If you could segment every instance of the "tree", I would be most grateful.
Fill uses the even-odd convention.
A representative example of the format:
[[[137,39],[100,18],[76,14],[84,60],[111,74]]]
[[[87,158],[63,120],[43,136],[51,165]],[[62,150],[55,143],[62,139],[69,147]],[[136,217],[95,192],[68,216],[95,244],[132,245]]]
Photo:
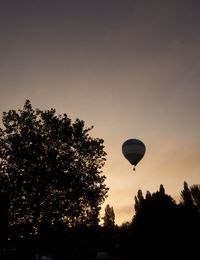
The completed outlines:
[[[105,227],[109,229],[113,229],[115,225],[115,215],[113,207],[112,207],[108,204],[107,206],[106,204],[105,210],[105,214],[103,218],[104,222],[103,226],[104,224],[104,228]]]
[[[100,208],[104,201],[108,190],[104,182],[105,178],[101,170],[105,162],[106,153],[104,150],[103,140],[98,138],[93,138],[89,136],[89,132],[93,127],[88,128],[84,126],[84,121],[77,119],[73,122],[66,114],[62,115],[56,115],[55,109],[45,110],[33,109],[29,100],[26,100],[25,104],[22,110],[12,110],[3,113],[2,121],[4,127],[0,131],[0,190],[8,195],[10,202],[9,214],[10,224],[21,224],[28,223],[37,230],[41,224],[55,225],[59,223],[64,223],[68,226],[87,225],[98,225]]]
[[[194,204],[198,210],[199,214],[200,212],[200,185],[194,184],[195,185],[191,185],[190,188],[190,189],[194,203]]]
[[[181,203],[189,210],[195,209],[194,208],[194,204],[191,191],[189,187],[188,188],[188,184],[185,180],[184,183],[184,188],[181,192]]]
[[[159,190],[151,194],[147,191],[145,199],[142,195],[141,189],[139,190],[135,201],[137,204],[135,214],[132,221],[131,235],[129,239],[130,243],[127,249],[132,257],[138,254],[138,258],[142,258],[146,257],[151,258],[158,259],[162,258],[161,251],[169,259],[173,254],[181,256],[179,258],[185,257],[187,255],[190,257],[197,254],[199,240],[197,240],[200,229],[200,221],[199,216],[193,205],[197,205],[200,193],[199,185],[194,185],[189,187],[185,181],[184,185],[184,189],[181,194],[184,195],[183,203],[177,204],[175,200],[169,195],[165,193],[164,187],[161,183]],[[194,202],[191,202],[193,198]]]
[[[137,204],[135,214],[132,221],[132,236],[130,239],[130,249],[134,249],[134,256],[138,254],[138,258],[143,258],[148,256],[150,258],[160,258],[160,252],[164,252],[165,256],[167,254],[171,255],[174,251],[177,246],[183,237],[181,230],[182,226],[183,227],[182,223],[186,224],[182,219],[182,212],[179,208],[174,199],[169,195],[165,193],[164,186],[161,184],[158,191],[151,193],[148,190],[145,197],[141,196],[142,194],[141,190],[138,191],[137,200],[134,201],[138,203]],[[133,254],[130,250],[130,254]]]
[[[139,189],[137,193],[137,196],[134,197],[135,201],[135,206],[134,206],[136,214],[140,209],[142,202],[143,204],[144,199],[143,194],[141,189]]]
[[[184,182],[184,188],[181,192],[181,198],[180,203],[189,211],[195,212],[199,214],[200,212],[200,185],[195,184],[190,186],[188,186],[187,182]]]
[[[135,205],[135,215],[133,218],[133,223],[137,222],[137,226],[138,225],[140,225],[138,223],[142,223],[140,227],[147,228],[154,228],[154,234],[155,232],[155,223],[157,227],[158,226],[163,224],[163,219],[167,219],[168,218],[167,213],[171,211],[169,210],[173,210],[176,205],[176,204],[173,198],[165,193],[165,190],[163,185],[161,183],[159,190],[151,194],[148,190],[144,199],[143,195],[141,190],[138,190],[138,194],[135,198],[135,203],[138,205]],[[154,223],[153,225],[151,224]]]

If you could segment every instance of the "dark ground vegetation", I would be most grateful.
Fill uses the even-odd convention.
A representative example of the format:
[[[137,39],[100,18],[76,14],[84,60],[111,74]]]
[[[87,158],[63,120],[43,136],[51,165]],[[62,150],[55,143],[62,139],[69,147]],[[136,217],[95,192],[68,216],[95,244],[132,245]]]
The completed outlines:
[[[68,227],[62,224],[59,226],[41,226],[39,234],[30,234],[30,227],[27,225],[17,225],[10,227],[0,226],[4,232],[4,237],[1,237],[1,259],[27,259],[32,259],[35,254],[46,255],[51,255],[53,260],[72,259],[96,259],[97,252],[102,251],[108,252],[112,259],[135,259],[147,257],[158,259],[164,257],[169,258],[176,255],[180,257],[191,257],[188,259],[193,259],[198,252],[199,244],[200,218],[199,213],[199,204],[197,202],[198,195],[195,201],[194,197],[200,192],[200,185],[192,185],[190,188],[185,181],[183,191],[181,191],[181,199],[179,203],[175,202],[171,196],[165,193],[163,185],[160,186],[160,190],[151,194],[147,192],[145,198],[140,189],[135,197],[135,214],[131,222],[124,223],[121,226],[113,225],[113,214],[110,215],[110,221],[108,221],[109,216],[108,211],[105,211],[107,223],[105,221],[103,226],[98,225],[94,226],[86,226],[82,225],[74,227]]]

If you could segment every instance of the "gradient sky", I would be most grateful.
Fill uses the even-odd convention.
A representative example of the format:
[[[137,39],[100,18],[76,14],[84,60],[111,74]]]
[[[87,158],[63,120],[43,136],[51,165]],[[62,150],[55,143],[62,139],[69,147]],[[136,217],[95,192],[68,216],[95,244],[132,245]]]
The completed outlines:
[[[47,109],[55,108],[58,114],[66,113],[73,120],[77,118],[84,120],[87,126],[95,125],[90,135],[104,139],[107,159],[103,172],[107,178],[106,183],[109,188],[108,197],[103,205],[102,213],[106,204],[113,206],[116,216],[116,223],[120,224],[126,221],[130,221],[134,213],[134,197],[141,188],[145,195],[147,190],[154,192],[163,184],[167,193],[179,201],[184,180],[190,185],[200,183],[200,16],[200,0],[53,0],[36,0],[32,1],[10,0],[1,0],[0,5],[0,112],[22,108],[26,99],[30,99],[33,108]],[[139,138],[146,144],[146,154],[133,173],[131,164],[123,157],[121,150],[122,143],[128,138]]]

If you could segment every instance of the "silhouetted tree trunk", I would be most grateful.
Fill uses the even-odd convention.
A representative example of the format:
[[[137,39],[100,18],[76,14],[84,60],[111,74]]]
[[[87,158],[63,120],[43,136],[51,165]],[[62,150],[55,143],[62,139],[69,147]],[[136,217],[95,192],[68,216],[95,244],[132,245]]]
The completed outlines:
[[[8,219],[9,201],[8,196],[4,193],[0,193],[0,247],[4,247],[5,243],[7,242],[8,236]]]

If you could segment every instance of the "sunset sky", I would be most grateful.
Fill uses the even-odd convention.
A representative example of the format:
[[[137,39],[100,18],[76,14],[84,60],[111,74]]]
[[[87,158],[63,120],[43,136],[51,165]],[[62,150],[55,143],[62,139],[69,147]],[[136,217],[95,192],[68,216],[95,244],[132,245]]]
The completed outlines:
[[[102,213],[106,204],[113,206],[115,212],[117,225],[131,220],[134,213],[134,197],[141,188],[145,195],[147,190],[153,192],[159,189],[160,184],[164,185],[166,192],[175,199],[179,200],[184,180],[190,185],[195,184],[200,184],[200,0],[62,0],[12,0],[1,0],[0,5],[0,112],[22,108],[27,98],[31,101],[33,108],[47,109],[55,108],[58,114],[65,113],[74,120],[78,118],[85,121],[86,126],[95,125],[90,135],[104,139],[107,158],[103,173],[106,177],[106,184],[109,188],[108,196],[102,208]],[[134,172],[129,162],[123,157],[121,149],[122,143],[128,138],[138,138],[146,144],[146,153]]]

